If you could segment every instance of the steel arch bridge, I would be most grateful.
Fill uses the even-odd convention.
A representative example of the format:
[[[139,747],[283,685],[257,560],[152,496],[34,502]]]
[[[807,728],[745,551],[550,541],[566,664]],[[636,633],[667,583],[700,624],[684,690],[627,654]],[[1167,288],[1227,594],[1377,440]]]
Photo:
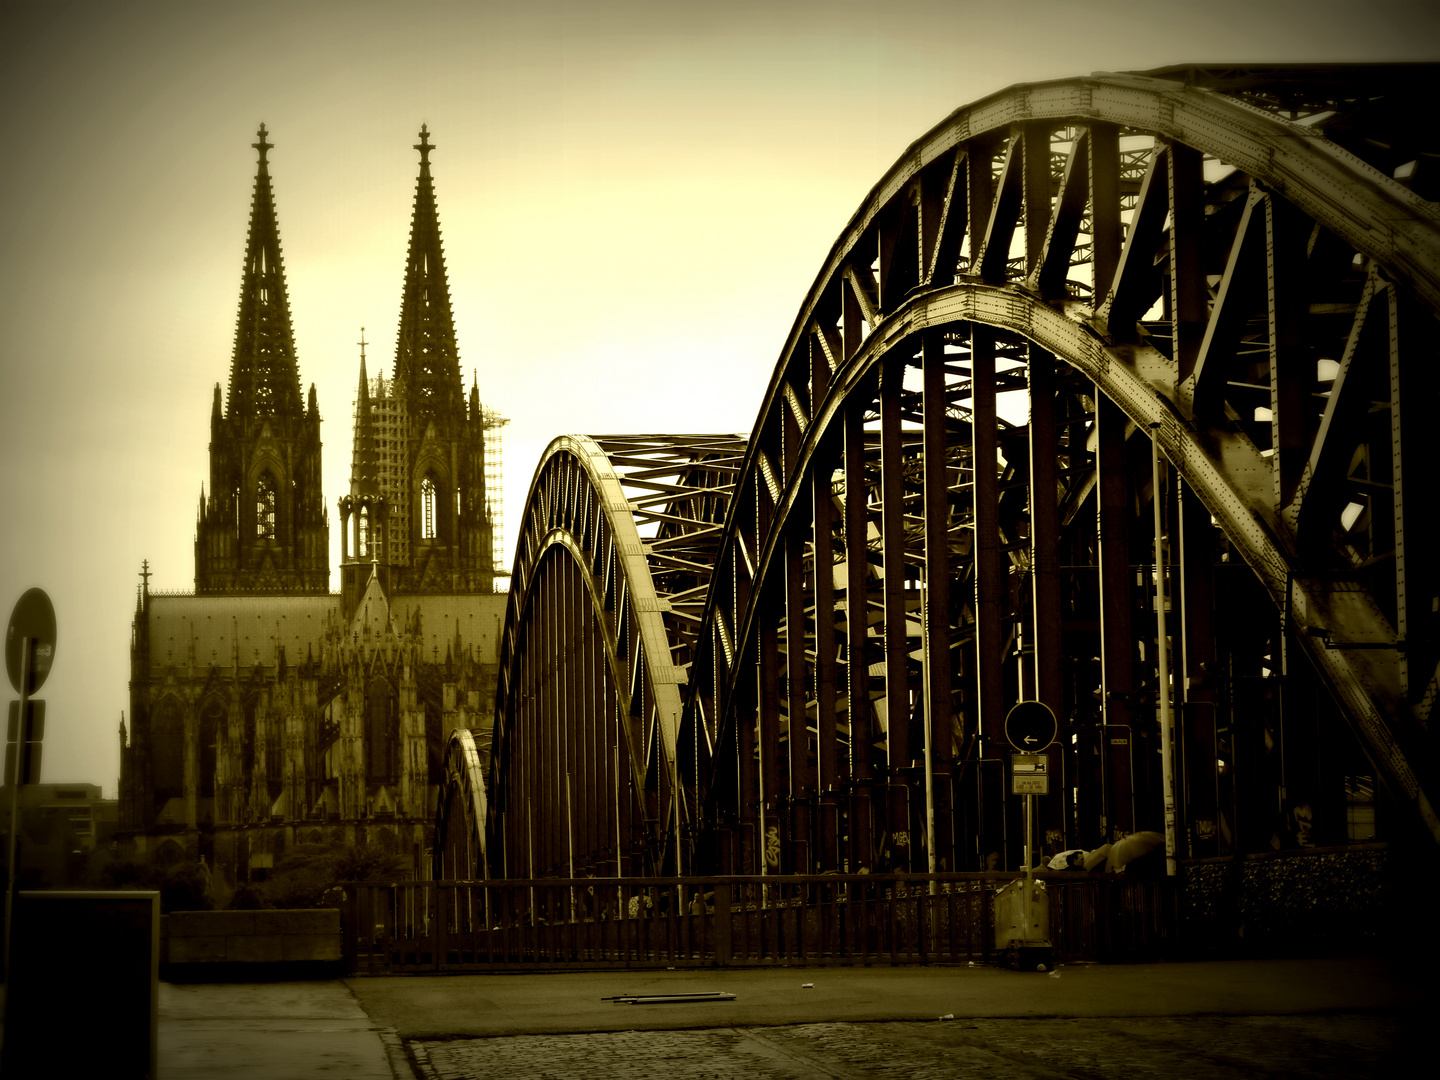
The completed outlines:
[[[693,833],[696,808],[677,783],[677,733],[683,708],[683,690],[730,499],[743,459],[745,438],[737,435],[565,437],[552,441],[536,470],[520,535],[501,649],[497,708],[506,719],[495,727],[490,784],[496,794],[489,823],[489,866],[496,877],[572,876],[577,867],[621,876],[657,873],[666,839]]]
[[[749,436],[566,437],[553,442],[537,470],[513,574],[489,782],[488,873],[512,877],[671,872],[758,873],[1013,867],[1021,842],[1002,721],[1017,700],[1043,700],[1060,718],[1059,739],[1046,750],[1054,794],[1040,801],[1043,844],[1055,851],[1164,826],[1161,717],[1173,716],[1174,815],[1182,858],[1362,838],[1371,788],[1389,833],[1439,838],[1433,734],[1440,586],[1433,556],[1437,325],[1440,308],[1440,144],[1408,111],[1440,69],[1424,66],[1172,69],[1016,86],[958,110],[908,148],[845,226],[798,311]]]

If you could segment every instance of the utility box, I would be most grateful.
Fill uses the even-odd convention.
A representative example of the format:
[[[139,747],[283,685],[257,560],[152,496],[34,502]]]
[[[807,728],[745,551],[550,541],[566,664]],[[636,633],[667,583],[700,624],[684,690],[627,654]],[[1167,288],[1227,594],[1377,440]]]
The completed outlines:
[[[1054,965],[1050,934],[1049,898],[1044,883],[1027,874],[1013,881],[997,892],[993,901],[995,933],[995,948],[1003,963],[1018,970],[1048,971]]]
[[[100,1076],[122,1080],[154,1080],[157,1069],[159,893],[151,891],[24,891],[15,896],[10,984],[6,992],[3,1048],[0,1052],[0,1074],[5,1077]]]

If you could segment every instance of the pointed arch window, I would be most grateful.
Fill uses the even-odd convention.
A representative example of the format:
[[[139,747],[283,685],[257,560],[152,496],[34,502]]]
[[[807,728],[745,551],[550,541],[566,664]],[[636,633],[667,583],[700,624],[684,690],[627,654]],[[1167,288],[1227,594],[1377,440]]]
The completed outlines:
[[[167,698],[155,709],[150,728],[151,780],[157,803],[157,810],[162,809],[164,799],[183,796],[184,792],[185,726],[180,704],[173,698]]]
[[[202,708],[200,719],[200,729],[198,793],[202,798],[214,796],[218,750],[226,720],[226,708],[220,700],[213,698]]]
[[[427,475],[421,482],[422,523],[421,538],[427,540],[433,540],[436,535],[436,488],[432,478]]]
[[[361,558],[368,557],[370,553],[369,522],[369,506],[362,506],[358,514],[357,537],[357,556]]]
[[[241,778],[242,788],[249,789],[252,780],[255,762],[257,716],[260,707],[259,696],[254,693],[242,702],[243,722],[243,730],[241,752]]]
[[[272,715],[266,727],[265,770],[268,797],[272,805],[280,796],[283,790],[284,774],[284,721],[279,715]]]
[[[367,775],[372,782],[391,783],[395,777],[398,742],[394,700],[389,684],[383,678],[375,678],[368,686],[365,699],[366,749]]]
[[[261,539],[273,539],[275,535],[276,503],[276,484],[268,471],[261,474],[257,484],[255,509],[256,515],[256,536]]]

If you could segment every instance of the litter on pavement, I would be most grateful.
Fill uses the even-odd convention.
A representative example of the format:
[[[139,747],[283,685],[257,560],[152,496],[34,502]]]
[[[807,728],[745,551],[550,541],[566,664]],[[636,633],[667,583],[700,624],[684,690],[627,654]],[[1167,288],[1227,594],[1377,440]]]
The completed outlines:
[[[600,998],[620,1004],[651,1004],[726,1001],[734,1000],[736,995],[725,992],[702,992],[698,993],[651,995],[622,995]]]

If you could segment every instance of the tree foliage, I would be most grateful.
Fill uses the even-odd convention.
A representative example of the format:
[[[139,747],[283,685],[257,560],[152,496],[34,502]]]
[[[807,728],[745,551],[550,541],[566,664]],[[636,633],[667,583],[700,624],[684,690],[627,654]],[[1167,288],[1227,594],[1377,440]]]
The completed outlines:
[[[277,908],[301,908],[330,906],[325,894],[337,885],[349,882],[389,882],[409,877],[407,861],[400,853],[386,850],[376,844],[329,844],[307,843],[292,848],[278,861],[268,879],[259,889],[265,906]]]
[[[116,861],[106,865],[99,875],[102,887],[112,889],[156,890],[160,893],[161,911],[168,914],[173,911],[210,910],[214,905],[211,890],[210,872],[203,864],[190,861],[181,861],[169,867],[159,867],[131,861]]]

